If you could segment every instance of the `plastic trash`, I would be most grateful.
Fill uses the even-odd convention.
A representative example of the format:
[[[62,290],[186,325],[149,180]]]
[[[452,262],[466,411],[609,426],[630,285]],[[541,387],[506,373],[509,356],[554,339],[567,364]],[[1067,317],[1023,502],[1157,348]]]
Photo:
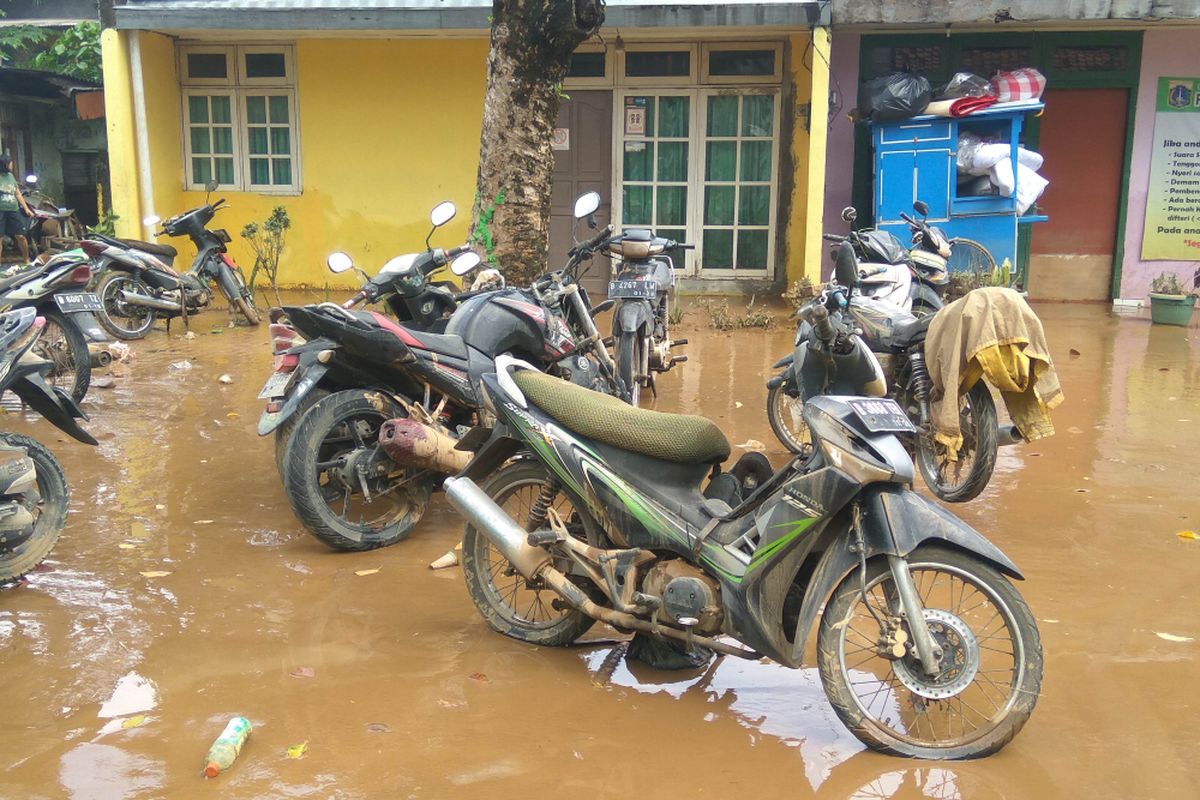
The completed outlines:
[[[900,120],[916,116],[924,112],[930,101],[932,92],[928,80],[917,74],[906,72],[897,72],[866,81],[860,86],[859,101],[859,109],[863,116],[875,122],[883,122]]]
[[[250,734],[252,729],[251,723],[244,717],[238,716],[231,719],[222,733],[213,743],[207,754],[204,775],[209,778],[213,778],[231,766],[237,757],[243,744]]]

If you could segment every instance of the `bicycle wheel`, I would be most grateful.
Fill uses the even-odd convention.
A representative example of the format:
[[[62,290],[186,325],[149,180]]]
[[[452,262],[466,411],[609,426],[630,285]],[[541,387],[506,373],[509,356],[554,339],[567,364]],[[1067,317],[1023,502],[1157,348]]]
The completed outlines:
[[[976,241],[963,238],[957,238],[951,241],[951,254],[947,264],[948,271],[952,274],[956,272],[964,272],[972,276],[973,283],[972,288],[986,285],[997,265],[993,256],[983,245]]]

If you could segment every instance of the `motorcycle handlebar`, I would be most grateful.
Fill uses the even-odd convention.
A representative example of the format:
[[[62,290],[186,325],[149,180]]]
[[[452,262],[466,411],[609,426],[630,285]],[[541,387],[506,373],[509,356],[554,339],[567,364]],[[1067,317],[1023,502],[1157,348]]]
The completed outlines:
[[[833,325],[829,318],[829,311],[822,306],[818,306],[812,311],[813,327],[814,332],[820,340],[827,342],[832,341],[835,336],[835,330]]]
[[[887,266],[881,265],[871,270],[860,270],[860,278],[867,278],[887,272]]]
[[[841,243],[847,241],[847,237],[843,237],[835,234],[824,233],[821,237],[827,241],[837,243]]]
[[[446,259],[451,260],[471,249],[469,244],[465,244],[460,246],[452,248],[446,252]]]

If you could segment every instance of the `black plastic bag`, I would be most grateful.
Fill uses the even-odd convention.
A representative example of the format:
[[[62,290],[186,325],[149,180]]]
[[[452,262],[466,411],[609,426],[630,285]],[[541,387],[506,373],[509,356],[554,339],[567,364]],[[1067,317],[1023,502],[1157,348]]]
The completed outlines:
[[[959,99],[965,97],[982,97],[992,95],[993,91],[989,81],[979,76],[969,72],[957,72],[946,84],[937,91],[936,96],[939,100]]]
[[[884,122],[906,119],[923,113],[931,99],[931,88],[928,80],[921,76],[910,72],[897,72],[864,82],[861,88],[859,99],[859,109],[863,117],[875,122]]]

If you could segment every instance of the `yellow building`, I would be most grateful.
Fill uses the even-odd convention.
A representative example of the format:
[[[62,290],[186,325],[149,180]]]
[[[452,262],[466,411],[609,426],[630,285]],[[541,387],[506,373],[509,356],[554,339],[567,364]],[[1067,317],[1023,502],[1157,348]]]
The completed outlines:
[[[239,233],[247,222],[264,220],[277,204],[286,208],[293,223],[280,269],[281,285],[346,286],[351,279],[329,275],[323,264],[330,250],[345,250],[370,273],[395,254],[422,249],[431,206],[449,198],[461,213],[434,241],[447,247],[464,241],[474,196],[491,5],[487,0],[382,0],[352,5],[331,0],[129,0],[115,8],[116,26],[102,36],[113,203],[121,236],[147,238],[152,232],[138,223],[150,214],[165,217],[205,202],[204,183],[215,179],[230,205],[211,223],[229,230],[233,257],[247,267],[253,260]],[[597,188],[618,225],[651,225],[663,235],[697,244],[680,260],[685,290],[739,291],[816,274],[819,254],[828,94],[828,3],[811,2],[609,0],[604,30],[575,54],[556,137],[557,162],[551,261],[559,260],[570,242],[570,204],[577,192]],[[175,242],[184,258],[192,256],[186,242]]]

